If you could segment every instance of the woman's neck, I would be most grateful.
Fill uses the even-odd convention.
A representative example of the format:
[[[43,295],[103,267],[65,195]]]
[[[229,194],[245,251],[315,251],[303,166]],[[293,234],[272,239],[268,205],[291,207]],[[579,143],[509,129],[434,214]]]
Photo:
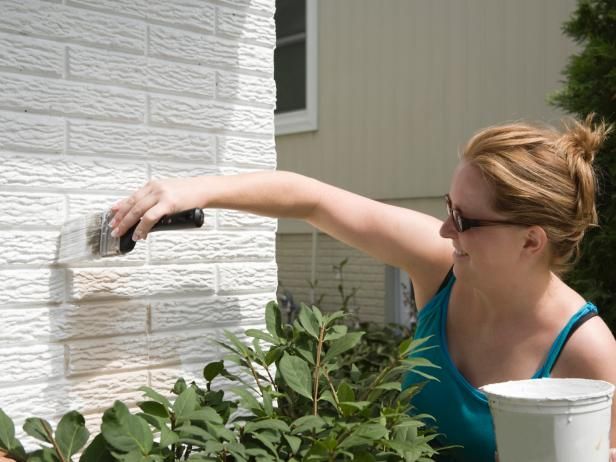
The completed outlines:
[[[558,299],[559,293],[565,286],[559,278],[549,271],[536,271],[523,274],[510,273],[505,281],[502,277],[499,281],[488,281],[480,286],[471,288],[474,309],[481,311],[483,319],[490,323],[514,322],[524,318],[526,319],[540,316],[554,306],[554,300]]]

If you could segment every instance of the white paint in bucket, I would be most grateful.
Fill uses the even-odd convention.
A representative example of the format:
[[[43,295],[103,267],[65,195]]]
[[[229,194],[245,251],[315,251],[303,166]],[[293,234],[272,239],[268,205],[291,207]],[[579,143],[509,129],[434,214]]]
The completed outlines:
[[[500,462],[605,462],[609,461],[611,409],[614,385],[603,381],[583,379],[560,379],[544,378],[491,384],[480,388],[487,395],[494,422],[497,448]]]

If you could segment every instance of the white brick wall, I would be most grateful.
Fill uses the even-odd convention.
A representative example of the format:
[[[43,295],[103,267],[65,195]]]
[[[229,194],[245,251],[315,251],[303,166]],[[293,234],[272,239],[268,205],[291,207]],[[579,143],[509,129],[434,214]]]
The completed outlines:
[[[197,376],[206,361],[219,357],[219,350],[209,341],[225,329],[262,326],[264,305],[275,296],[276,278],[274,220],[228,211],[208,210],[203,230],[155,234],[129,255],[63,267],[54,263],[60,227],[65,219],[104,209],[152,177],[210,174],[275,167],[273,115],[275,89],[273,80],[274,0],[0,0],[0,316],[4,322],[0,351],[0,406],[20,423],[31,414],[54,420],[69,409],[80,409],[91,424],[115,398],[135,402],[139,385],[166,386],[178,375]]]

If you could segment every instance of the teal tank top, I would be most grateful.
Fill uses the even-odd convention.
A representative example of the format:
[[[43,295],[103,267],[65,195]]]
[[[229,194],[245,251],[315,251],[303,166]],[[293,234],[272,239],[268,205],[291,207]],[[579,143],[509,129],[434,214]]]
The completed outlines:
[[[429,380],[410,371],[403,380],[403,389],[415,384],[425,383],[424,387],[411,401],[413,413],[427,413],[435,418],[434,426],[439,435],[436,442],[440,445],[461,445],[462,448],[447,449],[437,460],[444,462],[493,462],[496,449],[494,429],[487,398],[484,393],[470,384],[452,362],[447,346],[446,325],[449,298],[455,278],[451,272],[446,283],[419,313],[415,338],[431,338],[422,346],[436,346],[416,354],[429,360],[440,368],[423,369],[428,373],[436,377],[439,381]],[[565,343],[572,332],[587,319],[597,313],[597,308],[591,303],[586,303],[570,320],[557,337],[552,345],[545,362],[531,378],[549,377],[552,369]]]

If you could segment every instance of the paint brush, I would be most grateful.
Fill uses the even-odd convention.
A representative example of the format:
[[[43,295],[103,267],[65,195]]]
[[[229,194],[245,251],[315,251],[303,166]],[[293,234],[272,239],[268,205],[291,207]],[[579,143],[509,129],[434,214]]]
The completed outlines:
[[[112,229],[110,223],[113,217],[113,211],[106,211],[70,220],[64,223],[61,229],[57,262],[61,264],[122,255],[132,251],[135,246],[132,236],[137,224],[130,228],[124,235],[115,238],[111,236]],[[153,226],[150,232],[196,228],[202,227],[204,220],[204,212],[200,209],[196,208],[163,217]]]

